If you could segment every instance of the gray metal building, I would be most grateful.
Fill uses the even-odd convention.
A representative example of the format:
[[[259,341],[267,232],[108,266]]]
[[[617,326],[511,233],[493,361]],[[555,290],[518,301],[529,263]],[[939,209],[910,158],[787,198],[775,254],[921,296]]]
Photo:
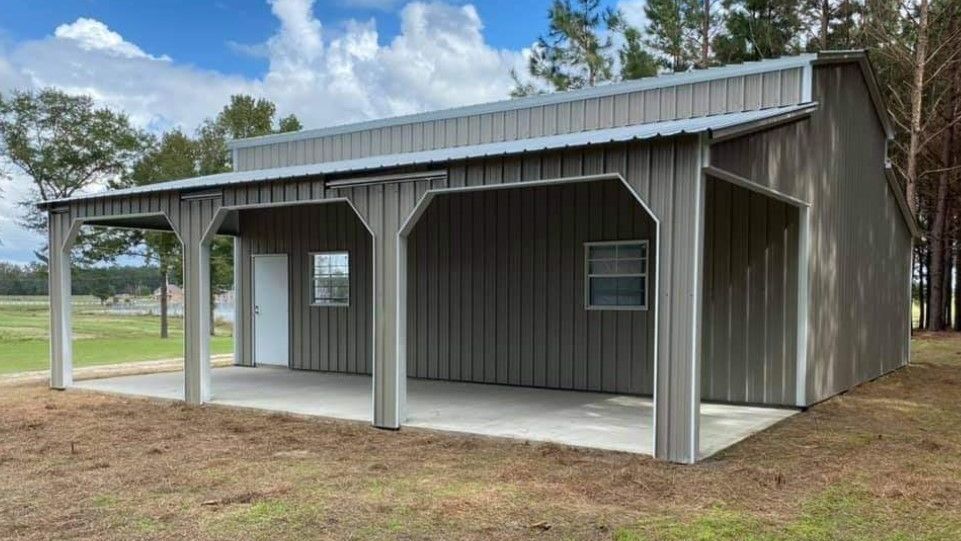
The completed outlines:
[[[232,142],[234,172],[43,203],[50,219],[51,383],[56,389],[71,386],[69,254],[75,235],[83,224],[174,230],[183,244],[185,269],[185,400],[203,404],[209,396],[209,243],[217,234],[234,236],[237,304],[236,363],[244,365],[279,363],[292,369],[373,374],[373,425],[396,429],[404,424],[407,377],[653,396],[654,456],[677,462],[697,461],[701,400],[803,408],[908,362],[911,247],[918,230],[885,158],[892,133],[866,53],[854,51],[805,55],[625,82],[594,88]]]

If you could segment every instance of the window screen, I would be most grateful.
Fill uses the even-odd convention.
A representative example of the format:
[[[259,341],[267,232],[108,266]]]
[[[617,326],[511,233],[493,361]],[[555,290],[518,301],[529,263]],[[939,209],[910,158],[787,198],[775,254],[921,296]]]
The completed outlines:
[[[648,240],[586,243],[586,259],[587,281],[586,301],[588,309],[647,309],[648,246]]]
[[[311,304],[323,306],[345,306],[349,304],[349,252],[324,252],[311,254],[312,274],[312,295]]]

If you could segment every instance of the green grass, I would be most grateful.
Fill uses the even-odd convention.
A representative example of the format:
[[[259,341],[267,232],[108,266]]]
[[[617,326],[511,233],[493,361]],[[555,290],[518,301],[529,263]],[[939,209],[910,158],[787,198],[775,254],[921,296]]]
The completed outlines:
[[[101,313],[96,304],[75,303],[73,311],[73,338],[74,366],[78,367],[183,357],[183,321],[179,318],[170,318],[170,338],[159,339],[159,316],[124,316]],[[49,310],[47,305],[37,302],[19,304],[12,301],[25,299],[0,298],[0,374],[47,369],[49,362]],[[211,341],[211,353],[216,354],[230,353],[233,348],[230,325],[218,325],[217,334]]]
[[[957,539],[961,532],[961,520],[951,513],[932,511],[915,502],[894,502],[879,498],[857,482],[841,482],[819,492],[801,504],[802,512],[793,520],[781,525],[744,511],[736,511],[720,506],[686,520],[671,516],[646,520],[634,526],[615,531],[614,540],[627,541],[652,539],[667,540],[730,541],[780,541],[784,540],[813,541],[865,540],[870,539],[891,541]],[[914,517],[905,523],[904,517]]]

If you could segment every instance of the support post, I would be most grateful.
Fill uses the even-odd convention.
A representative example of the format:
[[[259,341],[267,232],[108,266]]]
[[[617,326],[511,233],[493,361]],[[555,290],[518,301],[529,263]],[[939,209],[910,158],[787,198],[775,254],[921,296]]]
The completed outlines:
[[[691,464],[700,459],[700,393],[702,308],[706,175],[702,169],[709,164],[708,146],[703,137],[697,145],[675,144],[676,164],[673,210],[674,219],[670,224],[673,245],[671,250],[661,254],[672,259],[658,263],[658,272],[670,272],[673,283],[669,291],[659,292],[661,347],[658,353],[655,383],[655,458],[671,462]]]
[[[399,188],[396,183],[371,188],[369,226],[373,234],[374,326],[373,391],[373,425],[381,428],[398,429],[406,419],[406,370],[405,349],[400,345],[406,341],[402,336],[407,326],[400,323],[406,318],[406,308],[402,306],[402,292],[406,290],[406,273],[401,270],[405,257],[401,237],[397,234],[400,229]]]
[[[80,224],[72,224],[69,213],[48,212],[48,219],[49,286],[50,318],[50,388],[62,390],[73,384],[72,361],[72,333],[71,310],[72,285],[70,251]]]
[[[184,343],[185,353],[184,357],[185,401],[190,404],[198,405],[210,401],[210,359],[209,348],[210,278],[209,274],[210,260],[210,245],[201,238],[191,235],[184,243]]]
[[[233,282],[232,286],[233,290],[234,314],[232,333],[233,333],[234,357],[234,365],[244,365],[243,360],[247,354],[243,351],[244,343],[243,334],[244,330],[240,320],[243,316],[242,279],[241,273],[243,268],[240,241],[239,235],[232,238],[233,246]]]

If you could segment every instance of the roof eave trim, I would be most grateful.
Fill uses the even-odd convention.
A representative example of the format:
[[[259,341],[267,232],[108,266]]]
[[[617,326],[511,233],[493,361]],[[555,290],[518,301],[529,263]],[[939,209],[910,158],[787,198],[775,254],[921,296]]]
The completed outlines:
[[[905,195],[902,191],[900,183],[898,182],[892,167],[885,166],[884,172],[887,183],[894,196],[901,214],[913,238],[918,239],[922,238],[923,233],[917,221],[913,215],[906,199]]]
[[[714,130],[708,130],[712,144],[721,142],[792,123],[809,118],[814,111],[818,108],[818,102],[812,102],[801,109],[781,115],[735,126]]]
[[[813,65],[824,65],[857,62],[860,67],[878,118],[888,140],[894,140],[895,132],[888,114],[888,110],[884,99],[881,93],[874,69],[866,50],[825,51],[818,53],[817,59],[813,61]]]

